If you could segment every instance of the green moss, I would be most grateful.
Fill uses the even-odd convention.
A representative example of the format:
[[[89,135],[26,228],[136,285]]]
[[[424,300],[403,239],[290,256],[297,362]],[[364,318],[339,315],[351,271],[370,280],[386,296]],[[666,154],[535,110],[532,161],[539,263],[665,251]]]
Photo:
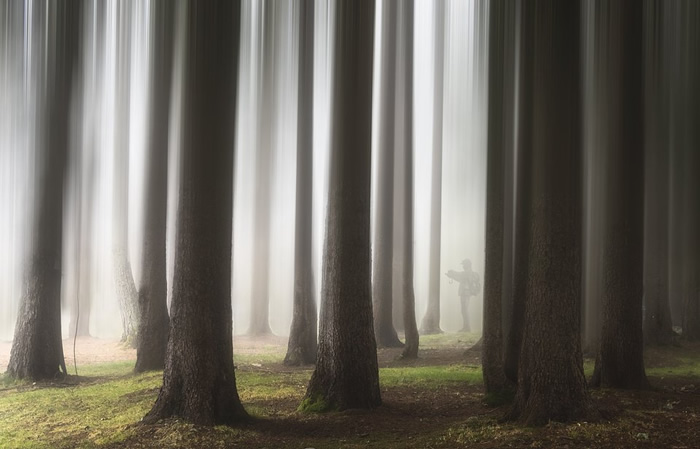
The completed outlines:
[[[395,368],[386,368],[380,369],[380,383],[383,387],[402,386],[408,386],[434,388],[462,383],[466,383],[472,385],[477,385],[483,382],[481,367],[469,365],[455,365],[441,366],[436,366],[405,367]]]
[[[337,405],[329,401],[321,395],[314,395],[311,397],[306,397],[301,403],[298,408],[298,411],[309,413],[322,413],[334,411],[337,411],[338,409]]]

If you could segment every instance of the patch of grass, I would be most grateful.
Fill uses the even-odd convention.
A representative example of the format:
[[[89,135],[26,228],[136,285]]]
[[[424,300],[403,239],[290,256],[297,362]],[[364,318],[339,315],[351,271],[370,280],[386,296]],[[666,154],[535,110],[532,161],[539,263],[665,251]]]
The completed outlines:
[[[449,365],[447,366],[430,366],[408,367],[384,368],[380,369],[380,383],[383,387],[402,386],[408,386],[434,388],[445,386],[449,387],[454,384],[465,383],[473,385],[483,383],[482,372],[480,366],[461,365]]]
[[[456,333],[448,333],[446,332],[441,334],[425,335],[420,335],[420,349],[439,349],[461,347],[467,348],[472,346],[480,339],[481,335],[480,333],[466,333],[462,332]]]

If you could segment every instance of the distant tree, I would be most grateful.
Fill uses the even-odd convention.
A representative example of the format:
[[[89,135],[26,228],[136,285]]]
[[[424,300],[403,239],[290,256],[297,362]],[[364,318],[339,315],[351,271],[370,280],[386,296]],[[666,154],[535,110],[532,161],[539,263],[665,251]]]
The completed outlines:
[[[240,20],[240,2],[228,0],[183,3],[182,26],[177,32],[186,34],[187,39],[183,39],[182,126],[179,199],[170,328],[162,387],[153,408],[144,419],[147,423],[173,416],[202,425],[230,424],[246,419],[247,415],[240,402],[236,386],[232,346],[231,271],[234,142],[235,138],[235,113]]]
[[[121,12],[117,15],[116,66],[114,153],[113,172],[113,233],[112,238],[114,279],[122,320],[123,333],[122,340],[136,346],[136,334],[138,327],[138,296],[128,251],[129,193],[129,167],[130,149],[129,145],[130,125],[130,90],[131,50],[132,20],[130,12],[132,5],[128,2],[122,2],[119,8]]]
[[[312,262],[312,212],[313,160],[313,109],[314,91],[313,87],[314,49],[314,0],[301,0],[299,16],[299,50],[298,99],[296,190],[294,293],[293,314],[287,352],[284,361],[285,365],[313,364],[316,360],[317,342],[317,317]]]
[[[11,376],[21,379],[42,380],[66,375],[61,330],[61,297],[63,209],[65,173],[69,142],[70,105],[74,86],[73,82],[78,56],[82,3],[66,0],[38,3],[27,18],[32,39],[33,69],[26,75],[32,79],[36,95],[36,125],[35,146],[37,159],[32,216],[28,262],[7,372]]]
[[[532,116],[532,171],[529,178],[531,184],[528,271],[521,350],[519,358],[517,394],[509,418],[519,420],[528,425],[541,425],[551,421],[568,421],[586,417],[590,411],[590,402],[583,370],[580,335],[581,261],[581,200],[580,53],[580,3],[551,0],[539,0],[522,4],[523,12],[524,46],[532,50],[530,67],[533,71],[521,89],[531,91],[531,101],[521,103],[520,114]]]
[[[606,39],[606,53],[597,61],[607,97],[599,102],[598,106],[608,111],[609,129],[601,138],[609,142],[606,158],[608,180],[605,205],[603,255],[603,308],[600,346],[592,381],[593,386],[628,388],[643,388],[648,386],[643,358],[642,310],[644,219],[644,174],[643,33],[643,11],[635,0],[600,1],[595,4],[596,23],[601,27],[595,30]]]
[[[373,327],[370,287],[370,206],[372,75],[375,2],[371,0],[339,0],[335,7],[334,63],[334,77],[332,85],[331,136],[328,203],[324,252],[319,344],[316,366],[310,381],[302,407],[307,410],[320,410],[376,407],[381,404],[376,349]]]
[[[492,2],[489,11],[489,61],[487,178],[486,229],[482,363],[485,389],[487,394],[504,390],[509,386],[504,371],[503,310],[504,259],[505,179],[505,162],[507,155],[511,153],[508,149],[513,140],[508,141],[508,136],[512,137],[513,122],[507,111],[513,110],[515,106],[514,88],[515,58],[515,4],[511,2]]]
[[[394,217],[394,199],[396,107],[397,73],[396,69],[397,51],[397,38],[398,2],[391,1],[382,3],[382,38],[380,82],[379,91],[380,96],[379,107],[377,170],[377,187],[375,213],[374,253],[372,267],[372,294],[375,338],[379,347],[398,347],[403,346],[392,323],[393,299],[393,289],[392,280],[394,253],[393,249]]]
[[[250,326],[248,332],[252,336],[271,335],[272,331],[269,324],[269,281],[271,202],[271,174],[276,131],[274,115],[277,108],[276,67],[275,55],[276,47],[276,17],[279,13],[280,3],[273,0],[262,0],[259,5],[260,11],[259,37],[260,47],[260,70],[261,78],[258,82],[257,96],[258,100],[257,143],[255,151],[255,183],[253,207],[254,211],[253,246],[253,273]]]
[[[402,277],[403,283],[403,325],[405,336],[405,344],[402,354],[402,358],[414,358],[418,357],[419,337],[416,319],[415,308],[414,277],[414,174],[413,137],[413,88],[413,58],[414,46],[413,42],[414,0],[406,0],[399,5],[403,74],[404,79],[403,90],[404,101],[403,105],[404,115],[404,186],[403,190],[404,200],[404,222],[403,243],[404,252]]]
[[[432,334],[441,333],[440,322],[440,286],[441,274],[440,265],[441,241],[442,164],[443,102],[443,85],[445,24],[445,2],[436,0],[433,4],[434,26],[435,33],[434,40],[434,76],[433,97],[432,150],[430,200],[430,232],[428,302],[427,309],[421,324],[421,332],[425,334]]]
[[[645,3],[645,70],[645,143],[644,232],[644,305],[645,309],[643,329],[645,343],[665,345],[670,344],[675,336],[673,332],[669,299],[669,208],[670,154],[668,145],[669,101],[667,62],[668,57],[663,49],[665,41],[666,16],[662,0],[654,0]]]
[[[138,291],[139,321],[136,345],[137,353],[135,371],[139,372],[163,368],[168,337],[169,319],[167,303],[166,256],[166,232],[168,185],[168,145],[170,98],[171,93],[173,38],[173,4],[168,0],[154,0],[150,5],[151,18],[150,53],[152,61],[149,76],[149,110],[146,142],[147,158],[146,166],[143,249],[142,256],[142,273]]]
[[[683,294],[682,337],[689,341],[700,341],[700,231],[700,176],[700,129],[697,119],[700,115],[700,88],[697,81],[700,77],[700,62],[697,57],[700,51],[700,31],[697,24],[700,19],[700,4],[693,1],[682,1],[668,5],[674,10],[677,25],[678,46],[676,46],[678,70],[674,72],[678,78],[674,84],[676,88],[676,102],[674,120],[674,135],[677,139],[677,149],[682,149],[684,201],[684,216],[682,233],[683,257],[683,273],[682,290]]]

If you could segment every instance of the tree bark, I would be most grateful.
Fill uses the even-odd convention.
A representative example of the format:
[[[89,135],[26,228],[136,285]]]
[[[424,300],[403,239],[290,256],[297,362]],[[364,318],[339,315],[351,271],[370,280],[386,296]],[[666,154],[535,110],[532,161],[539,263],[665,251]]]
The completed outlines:
[[[396,72],[398,2],[389,1],[382,4],[382,45],[381,54],[382,58],[381,77],[379,89],[380,96],[378,132],[379,136],[377,162],[377,183],[375,228],[372,285],[372,293],[375,337],[378,347],[399,347],[403,346],[393,325],[392,315],[393,307],[393,293],[392,276],[393,272],[394,190],[394,169],[395,149],[397,70]]]
[[[441,236],[442,168],[443,107],[443,85],[445,24],[445,1],[436,1],[433,6],[435,36],[434,47],[434,80],[433,103],[433,138],[431,170],[430,231],[428,305],[421,324],[421,333],[426,334],[435,334],[442,333],[440,326],[440,283],[441,273],[440,268]]]
[[[647,101],[645,109],[645,158],[644,253],[644,316],[643,331],[645,343],[659,345],[670,345],[675,337],[672,327],[669,299],[669,205],[670,155],[668,146],[669,94],[667,84],[669,79],[663,67],[668,67],[663,49],[665,41],[664,35],[665,21],[664,7],[661,0],[649,0],[645,6],[645,97]]]
[[[403,285],[402,289],[403,299],[403,319],[405,338],[405,346],[401,354],[402,358],[418,358],[419,338],[415,310],[414,273],[414,184],[413,125],[413,38],[414,4],[413,0],[406,0],[399,5],[403,63],[404,89],[404,102],[403,106],[404,114],[404,186],[403,190],[404,198],[404,217],[403,248],[404,252],[402,277]]]
[[[381,403],[370,291],[370,207],[372,72],[375,1],[371,0],[338,0],[335,8],[334,67],[329,183],[327,226],[325,239],[319,343],[317,362],[301,408],[307,410],[323,410],[378,407]]]
[[[508,116],[508,111],[515,108],[513,85],[514,64],[515,58],[514,50],[515,4],[498,1],[490,4],[489,32],[489,74],[487,182],[486,229],[486,243],[484,289],[482,362],[485,389],[487,394],[502,391],[509,387],[504,370],[504,350],[502,320],[504,269],[505,162],[510,144],[507,137],[512,136],[513,128],[512,116]]]
[[[170,329],[162,387],[153,408],[143,419],[147,422],[174,416],[201,425],[233,424],[247,418],[236,389],[232,344],[231,265],[233,182],[233,151],[235,140],[235,115],[240,18],[240,5],[239,1],[222,0],[216,1],[183,3],[179,22],[183,27],[183,74],[182,97],[184,114],[182,125],[179,200]]]
[[[144,234],[142,260],[142,272],[138,295],[139,314],[140,318],[137,337],[137,358],[135,366],[135,372],[163,369],[168,338],[169,318],[167,304],[166,253],[166,234],[168,187],[168,152],[169,116],[172,72],[173,32],[173,6],[169,0],[156,0],[150,5],[152,33],[149,44],[152,64],[149,77],[149,117],[146,146],[148,153],[146,174],[144,220]]]
[[[57,0],[39,4],[28,18],[33,36],[34,71],[27,74],[35,84],[37,99],[35,104],[37,132],[35,139],[37,159],[34,206],[30,236],[31,240],[28,264],[7,372],[11,377],[34,380],[49,380],[66,374],[61,332],[61,302],[63,206],[63,189],[69,142],[69,125],[74,71],[78,53],[81,3]]]
[[[600,137],[609,144],[606,158],[608,185],[605,204],[603,254],[603,315],[600,346],[592,382],[596,386],[623,388],[647,388],[648,383],[644,369],[642,323],[644,184],[644,151],[643,128],[644,124],[643,83],[643,11],[635,0],[598,1],[595,13],[600,24],[596,32],[602,34],[607,51],[595,60],[600,66],[598,73],[610,94],[596,106],[608,111],[609,129]]]
[[[129,176],[130,90],[130,38],[132,31],[129,25],[132,19],[129,12],[131,9],[127,1],[120,9],[117,31],[117,44],[115,112],[114,173],[113,210],[113,258],[114,280],[122,318],[123,330],[122,341],[136,346],[136,334],[139,324],[138,295],[128,252],[128,216]]]
[[[313,111],[314,91],[313,87],[314,55],[314,0],[301,0],[299,22],[299,50],[297,148],[295,238],[294,294],[293,313],[287,352],[284,361],[285,365],[313,364],[316,360],[317,342],[317,317],[312,262],[312,212],[313,198],[312,194],[313,180]]]
[[[580,64],[579,58],[580,2],[562,2],[554,0],[539,0],[523,4],[525,34],[533,40],[525,43],[532,49],[532,67],[534,71],[530,84],[523,84],[523,89],[532,91],[532,102],[524,103],[521,113],[532,117],[532,171],[529,178],[532,186],[528,270],[523,334],[518,371],[518,387],[514,405],[508,417],[532,425],[542,425],[550,421],[568,421],[584,418],[590,412],[589,397],[583,371],[580,334],[581,264],[581,222],[582,214],[581,193]]]

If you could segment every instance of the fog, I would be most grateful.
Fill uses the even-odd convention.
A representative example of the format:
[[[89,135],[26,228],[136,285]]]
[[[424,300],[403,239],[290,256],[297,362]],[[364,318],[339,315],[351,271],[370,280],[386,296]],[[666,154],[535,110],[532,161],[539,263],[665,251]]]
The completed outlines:
[[[65,114],[70,114],[70,150],[64,194],[62,329],[67,338],[77,299],[82,298],[80,316],[92,337],[119,339],[122,329],[113,271],[113,227],[126,217],[115,216],[113,205],[116,140],[126,138],[129,150],[128,250],[137,286],[141,260],[146,114],[146,89],[151,57],[148,47],[149,2],[135,2],[120,10],[120,1],[85,1],[79,71],[75,74],[77,85]],[[276,335],[287,335],[290,326],[293,288],[294,222],[298,5],[294,2],[274,2],[271,63],[263,64],[262,1],[243,0],[236,131],[232,293],[235,333],[245,333],[249,327],[253,290],[255,240],[262,238],[254,219],[256,207],[269,207],[269,325]],[[460,270],[462,259],[469,258],[483,281],[485,184],[487,63],[487,3],[461,0],[446,2],[444,88],[443,133],[441,274],[450,269]],[[34,42],[33,28],[43,24],[29,21],[35,1],[0,0],[0,218],[0,341],[12,340],[19,305],[26,251],[31,238],[28,232],[34,199],[31,187],[38,162],[34,156],[35,117],[41,103],[36,86],[42,55],[41,42]],[[415,16],[414,94],[415,202],[415,284],[417,320],[422,320],[427,300],[430,222],[430,187],[433,122],[433,40],[435,36],[432,1],[417,1]],[[331,73],[332,2],[318,1],[316,7],[314,130],[314,198],[313,221],[315,280],[320,291],[320,269],[325,210],[326,167],[329,137],[329,84]],[[179,43],[176,36],[171,112],[168,220],[168,276],[171,283],[177,183],[177,150],[180,74],[178,70]],[[442,329],[453,332],[462,326],[456,284],[441,276]],[[119,44],[128,51],[128,123],[121,123],[117,111],[119,73],[117,69]],[[264,171],[269,188],[269,202],[256,203],[256,156],[262,135],[269,141],[270,160]],[[377,2],[375,39],[374,124],[377,120],[381,36],[381,1]],[[471,327],[475,332],[481,329],[481,293],[470,304]],[[262,115],[259,91],[267,89],[274,94],[273,109]],[[120,42],[119,21],[126,21],[130,34],[129,43]],[[119,136],[127,128],[128,136]]]

